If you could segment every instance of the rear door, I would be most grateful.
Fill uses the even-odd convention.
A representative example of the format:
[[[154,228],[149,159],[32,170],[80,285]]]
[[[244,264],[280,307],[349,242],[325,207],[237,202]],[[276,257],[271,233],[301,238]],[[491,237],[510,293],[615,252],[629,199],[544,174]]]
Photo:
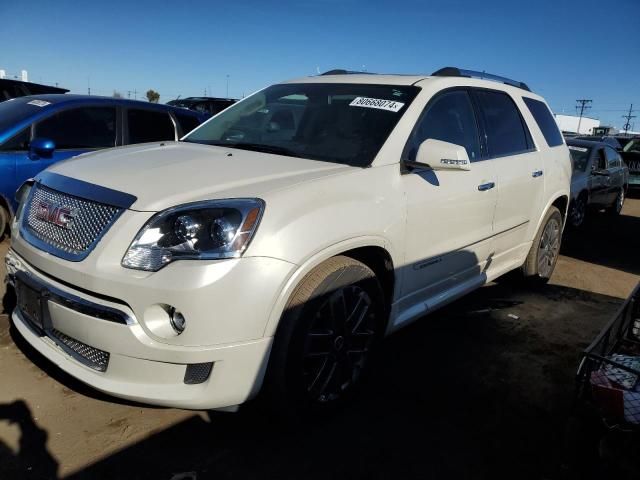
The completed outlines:
[[[54,163],[88,151],[117,146],[117,111],[115,106],[95,106],[76,107],[56,112],[34,124],[32,138],[46,138],[54,141],[55,149],[50,158],[43,158],[31,159],[26,151],[20,158],[16,166],[16,171],[18,179],[25,179],[33,177],[42,170]]]
[[[178,134],[174,121],[167,111],[156,110],[137,108],[130,108],[126,110],[125,119],[125,129],[124,144],[132,144],[161,141],[173,141],[178,139]]]
[[[504,261],[510,261],[508,251],[517,256],[516,248],[529,242],[530,222],[537,221],[544,195],[544,173],[541,156],[536,150],[528,128],[514,100],[505,92],[486,89],[472,89],[480,112],[484,134],[485,155],[492,164],[496,174],[497,203],[494,220],[495,254],[497,258],[505,254]]]
[[[619,191],[624,187],[624,175],[621,157],[615,149],[607,145],[604,149],[605,151],[605,156],[607,164],[607,170],[610,178],[608,196],[608,202],[612,203],[616,201]]]

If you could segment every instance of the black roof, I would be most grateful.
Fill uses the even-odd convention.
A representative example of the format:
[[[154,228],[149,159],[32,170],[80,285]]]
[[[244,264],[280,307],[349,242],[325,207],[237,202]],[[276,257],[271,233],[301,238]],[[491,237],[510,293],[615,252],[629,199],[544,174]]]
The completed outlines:
[[[606,146],[607,144],[598,140],[596,137],[592,140],[581,139],[571,138],[566,139],[566,144],[572,146],[576,146],[588,148],[592,148],[596,146]]]

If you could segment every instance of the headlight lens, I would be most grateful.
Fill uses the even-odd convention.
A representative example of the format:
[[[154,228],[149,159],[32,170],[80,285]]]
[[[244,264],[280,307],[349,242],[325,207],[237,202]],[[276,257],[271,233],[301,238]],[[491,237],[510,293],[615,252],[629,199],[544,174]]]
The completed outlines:
[[[34,179],[29,179],[22,184],[16,192],[15,199],[18,204],[18,208],[16,212],[13,220],[16,226],[19,222],[27,200],[34,183]]]
[[[187,259],[218,259],[240,257],[247,247],[256,230],[264,209],[264,201],[257,199],[230,199],[194,203],[172,208],[159,213],[150,219],[138,234],[130,246],[122,261],[123,267],[148,271],[157,271],[174,260]]]

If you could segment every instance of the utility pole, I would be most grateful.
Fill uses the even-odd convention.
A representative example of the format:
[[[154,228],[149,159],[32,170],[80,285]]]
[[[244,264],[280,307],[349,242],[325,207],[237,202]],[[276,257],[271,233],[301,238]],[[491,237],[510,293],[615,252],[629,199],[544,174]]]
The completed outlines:
[[[226,77],[226,97],[224,98],[229,98],[229,74],[227,74]]]
[[[585,109],[586,110],[592,107],[587,104],[593,103],[591,99],[579,99],[575,101],[577,102],[576,109],[580,110],[579,116],[579,120],[578,124],[577,131],[576,133],[580,134],[580,130],[581,122]]]
[[[634,112],[633,108],[633,104],[631,104],[628,112],[627,115],[623,115],[622,117],[626,119],[626,120],[625,124],[623,128],[625,132],[625,135],[627,135],[629,130],[631,127],[630,123],[631,119],[636,118],[636,116],[631,114]]]

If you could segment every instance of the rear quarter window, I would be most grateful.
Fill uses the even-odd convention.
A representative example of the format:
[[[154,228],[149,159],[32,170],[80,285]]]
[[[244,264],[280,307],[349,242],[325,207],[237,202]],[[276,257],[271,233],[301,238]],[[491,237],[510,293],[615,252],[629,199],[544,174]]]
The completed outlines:
[[[543,102],[531,98],[523,97],[523,100],[535,120],[543,135],[548,146],[551,147],[557,146],[563,144],[563,139],[556,122],[549,109]]]

